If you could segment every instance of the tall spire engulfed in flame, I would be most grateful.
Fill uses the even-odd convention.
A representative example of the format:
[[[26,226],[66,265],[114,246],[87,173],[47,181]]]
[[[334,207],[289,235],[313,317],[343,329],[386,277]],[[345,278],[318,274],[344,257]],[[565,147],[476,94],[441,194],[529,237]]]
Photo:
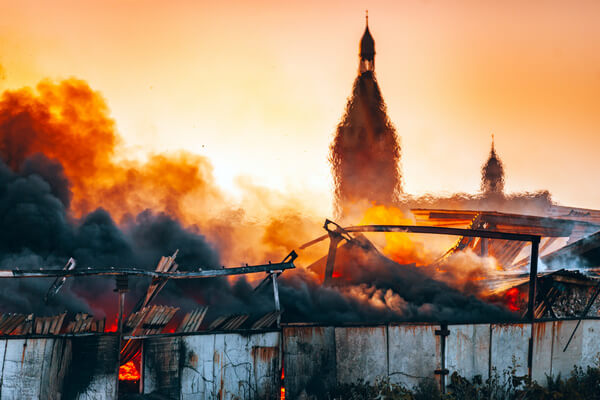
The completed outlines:
[[[359,74],[354,83],[352,94],[348,101],[345,113],[337,128],[333,143],[331,144],[329,160],[332,166],[335,188],[335,199],[337,212],[342,216],[349,214],[351,210],[365,203],[388,205],[395,203],[402,189],[401,174],[399,166],[400,154],[400,147],[395,128],[388,118],[384,101],[374,73],[375,43],[369,30],[367,17],[367,24],[359,48]]]
[[[504,170],[502,162],[496,153],[494,143],[494,138],[492,134],[492,144],[489,158],[482,168],[482,178],[481,189],[484,195],[488,196],[491,195],[502,195],[504,191]]]

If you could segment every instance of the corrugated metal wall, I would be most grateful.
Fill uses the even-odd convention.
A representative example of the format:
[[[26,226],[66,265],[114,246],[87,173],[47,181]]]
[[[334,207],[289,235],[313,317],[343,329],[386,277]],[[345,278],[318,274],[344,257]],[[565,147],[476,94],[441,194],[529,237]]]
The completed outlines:
[[[280,391],[281,356],[284,361],[287,399],[301,398],[303,392],[310,394],[325,393],[340,383],[354,383],[361,379],[370,383],[379,377],[389,377],[391,381],[411,387],[424,378],[437,378],[433,371],[442,368],[441,337],[434,332],[442,327],[436,325],[397,324],[393,325],[350,327],[290,326],[282,330],[256,333],[210,333],[154,337],[143,339],[143,393],[157,392],[174,399],[277,399]],[[29,338],[0,338],[0,399],[114,399],[117,369],[118,342],[116,335],[94,335],[81,337]],[[469,378],[480,374],[485,380],[493,369],[501,373],[511,367],[524,376],[527,372],[528,341],[531,333],[529,324],[467,324],[449,326],[445,346],[445,369]],[[564,347],[577,321],[557,321],[534,324],[533,378],[543,385],[546,375],[568,376],[574,366],[594,365],[600,355],[600,320],[584,320],[565,353]]]
[[[144,369],[143,381],[144,393],[159,393],[170,398],[191,399],[275,399],[279,397],[280,351],[280,332],[265,332],[252,334],[230,333],[190,335],[174,337],[150,338],[144,341],[143,359]]]
[[[324,393],[339,384],[356,383],[359,379],[373,383],[377,377],[389,377],[390,381],[412,387],[424,378],[440,379],[433,371],[441,368],[441,337],[434,333],[442,327],[438,325],[421,325],[401,324],[370,327],[336,327],[292,326],[283,329],[284,344],[285,382],[286,392],[291,399],[303,397],[303,392],[309,395]],[[527,375],[528,344],[531,333],[530,324],[466,324],[462,325],[450,325],[445,347],[445,366],[451,374],[456,371],[462,376],[470,378],[480,374],[486,380],[494,369],[499,373],[514,367],[516,374]],[[545,384],[547,375],[568,376],[575,365],[585,367],[596,363],[600,354],[600,320],[584,320],[565,353],[563,349],[576,324],[576,320],[535,323],[532,376],[541,384]]]
[[[62,337],[50,338],[0,338],[0,396],[1,400],[24,399],[115,399],[115,393],[117,358],[117,336],[88,336],[90,337],[67,338]]]

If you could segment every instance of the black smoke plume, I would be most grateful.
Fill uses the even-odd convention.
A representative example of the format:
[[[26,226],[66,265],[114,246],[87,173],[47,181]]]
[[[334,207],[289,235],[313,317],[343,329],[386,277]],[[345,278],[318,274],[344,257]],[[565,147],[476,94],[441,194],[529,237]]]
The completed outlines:
[[[154,269],[160,256],[171,254],[175,249],[179,249],[178,261],[183,265],[202,267],[219,267],[219,256],[202,235],[193,228],[185,229],[175,220],[164,214],[155,214],[149,210],[129,219],[118,227],[106,211],[99,209],[79,219],[71,218],[66,211],[69,201],[69,184],[64,175],[60,164],[38,154],[26,160],[19,172],[13,171],[0,159],[0,265],[4,268],[21,268],[62,267],[70,256],[75,258],[80,268],[132,266],[141,268]],[[46,306],[42,300],[52,280],[46,279],[5,279],[0,281],[0,311],[26,313],[33,312],[41,315],[67,311],[103,312],[105,308],[110,310],[116,300],[113,291],[114,283],[111,279],[95,278],[78,278],[70,280],[64,289]],[[134,283],[134,293],[141,295],[144,284],[137,288]]]
[[[117,266],[132,266],[153,269],[160,257],[179,249],[178,262],[184,270],[188,267],[219,267],[219,255],[195,227],[184,228],[175,220],[164,214],[155,214],[148,210],[117,225],[106,211],[99,209],[79,219],[71,219],[64,204],[69,190],[60,165],[38,154],[24,163],[29,166],[16,173],[0,161],[0,264],[4,267],[34,268],[63,265],[70,256],[78,260],[78,268]],[[426,320],[505,319],[511,316],[499,307],[488,305],[470,295],[465,295],[432,278],[413,266],[401,266],[373,251],[356,248],[347,256],[341,251],[340,262],[347,273],[344,284],[336,287],[324,287],[312,273],[301,268],[282,274],[280,292],[285,321],[348,322],[398,320]],[[41,300],[52,281],[47,279],[6,279],[1,281],[0,302],[2,311],[26,313],[33,312],[39,315],[52,314],[66,310],[91,312],[100,317],[104,315],[113,316],[117,306],[113,280],[102,278],[72,278],[48,306]],[[258,316],[273,309],[273,295],[270,289],[255,292],[252,285],[243,277],[232,282],[223,278],[170,282],[157,299],[159,303],[176,305],[188,310],[198,304],[211,305],[209,317],[233,313],[245,313]],[[128,306],[132,307],[136,299],[142,296],[148,283],[145,279],[132,278]],[[46,166],[43,178],[35,166]]]
[[[88,202],[84,194],[95,193],[93,185],[115,172],[128,178],[114,183],[127,211],[126,199],[143,200],[147,187],[124,184],[141,175],[140,171],[119,169],[110,158],[117,138],[106,112],[106,106],[85,83],[79,81],[43,86],[46,95],[36,97],[24,90],[3,96],[0,117],[1,154],[0,163],[0,267],[8,268],[62,267],[71,256],[77,260],[77,268],[115,267],[126,266],[154,269],[159,258],[180,249],[176,260],[182,270],[189,268],[221,268],[219,249],[234,245],[235,236],[230,241],[212,242],[203,235],[203,229],[211,229],[209,222],[201,228],[176,218],[179,213],[167,214],[159,210],[180,208],[161,206],[134,213],[119,210],[114,200],[107,209],[97,208],[98,202]],[[325,287],[314,273],[300,267],[282,274],[280,292],[285,321],[348,322],[394,320],[453,320],[502,318],[505,314],[500,307],[486,305],[469,294],[463,294],[438,281],[425,270],[397,264],[376,253],[356,251],[347,259],[340,259],[347,272],[343,286]],[[354,201],[394,202],[401,189],[401,178],[398,166],[400,151],[395,131],[386,115],[381,93],[371,72],[364,72],[356,81],[353,94],[333,145],[331,159],[337,179],[336,193],[341,206]],[[114,278],[70,278],[58,294],[45,306],[43,298],[52,281],[48,279],[0,279],[0,311],[50,315],[65,311],[87,311],[98,317],[115,317],[117,303]],[[273,309],[273,295],[271,290],[254,291],[254,283],[242,277],[234,280],[222,278],[169,282],[157,298],[156,303],[178,306],[185,310],[201,304],[210,306],[210,316],[244,312],[256,316]],[[179,183],[196,182],[199,187],[210,181],[210,173],[199,176],[194,168],[169,168],[170,163],[158,162],[144,180],[159,176],[170,196],[158,197],[166,202],[178,195]],[[131,309],[147,288],[149,279],[131,278],[126,308]],[[67,122],[54,121],[52,90],[70,95],[58,96]],[[210,206],[214,190],[198,191],[198,202]],[[78,137],[73,125],[86,128],[90,143]],[[105,142],[96,136],[96,120],[104,130]],[[285,234],[294,235],[300,231],[291,228]],[[99,193],[109,194],[115,191],[109,187]],[[98,161],[84,169],[89,159]],[[113,212],[120,214],[117,224]]]

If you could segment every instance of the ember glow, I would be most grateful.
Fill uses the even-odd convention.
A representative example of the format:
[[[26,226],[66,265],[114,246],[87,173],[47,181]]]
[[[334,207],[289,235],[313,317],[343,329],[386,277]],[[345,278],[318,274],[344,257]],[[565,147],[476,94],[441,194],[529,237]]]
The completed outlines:
[[[105,327],[105,332],[110,333],[117,332],[118,328],[118,323],[117,319],[115,319],[109,324]]]
[[[285,400],[285,391],[284,380],[285,376],[284,372],[284,368],[282,366],[281,373],[281,381],[280,396],[280,400]]]
[[[119,380],[124,381],[138,381],[140,378],[140,374],[136,366],[133,361],[130,361],[125,364],[120,366],[119,371]]]

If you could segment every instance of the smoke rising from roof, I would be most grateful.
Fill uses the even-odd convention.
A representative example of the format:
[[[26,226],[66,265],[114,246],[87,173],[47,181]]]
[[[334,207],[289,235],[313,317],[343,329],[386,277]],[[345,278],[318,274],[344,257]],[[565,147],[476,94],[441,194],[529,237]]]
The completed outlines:
[[[3,93],[0,104],[0,266],[31,268],[54,266],[61,268],[69,257],[75,258],[79,268],[115,266],[131,266],[154,269],[159,258],[179,250],[177,261],[180,267],[219,267],[223,261],[222,255],[232,248],[242,248],[237,254],[283,257],[294,245],[312,237],[319,225],[300,213],[294,202],[287,208],[273,207],[274,216],[259,227],[247,223],[242,209],[231,209],[219,218],[202,218],[202,212],[191,218],[182,199],[191,198],[207,209],[224,196],[212,182],[211,167],[206,159],[194,156],[171,157],[155,154],[147,164],[113,159],[119,141],[103,100],[82,81],[70,80],[58,84],[43,82],[36,93],[26,90]],[[317,321],[324,322],[482,318],[506,316],[500,307],[487,305],[469,294],[462,294],[420,269],[395,263],[377,253],[358,251],[345,264],[352,277],[338,287],[323,287],[318,276],[302,268],[282,274],[280,289],[285,321]],[[342,151],[339,165],[344,179],[339,191],[353,196],[362,193],[361,179],[372,183],[369,195],[381,201],[392,201],[400,189],[400,175],[397,165],[400,150],[373,75],[366,73],[357,81],[356,92],[367,90],[374,102],[365,102],[359,97],[351,103],[345,120],[351,125],[341,124],[339,146],[358,146],[351,139],[354,134],[365,135],[374,146],[361,158]],[[113,279],[95,278],[70,279],[47,307],[41,301],[51,282],[42,279],[2,280],[2,311],[50,314],[65,311],[89,311],[99,318],[116,310]],[[188,309],[200,303],[211,305],[209,315],[246,312],[255,315],[273,310],[272,290],[255,292],[249,278],[230,279],[222,278],[169,282],[156,301]],[[131,280],[128,309],[143,294],[149,281],[135,278]],[[354,176],[351,168],[371,161],[377,166]],[[381,167],[389,172],[392,178],[381,184],[370,178],[381,177]],[[365,106],[379,118],[365,125]],[[269,196],[259,190],[255,196],[268,203]]]

